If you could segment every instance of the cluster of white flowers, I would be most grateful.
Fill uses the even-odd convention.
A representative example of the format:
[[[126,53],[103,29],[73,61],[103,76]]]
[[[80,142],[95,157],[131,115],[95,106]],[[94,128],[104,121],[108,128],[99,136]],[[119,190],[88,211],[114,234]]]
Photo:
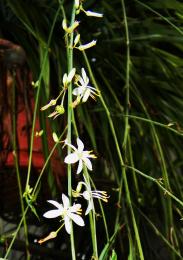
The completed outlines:
[[[49,108],[55,106],[54,111],[47,117],[51,117],[55,118],[60,115],[64,113],[64,102],[65,94],[69,87],[72,80],[75,86],[71,93],[77,98],[70,105],[74,108],[81,103],[79,102],[85,103],[91,96],[95,101],[95,96],[99,96],[100,92],[89,84],[89,78],[84,68],[81,68],[81,75],[76,74],[76,68],[74,68],[67,74],[65,73],[62,80],[63,85],[62,90],[56,99],[49,100],[49,103],[42,107],[41,110],[45,110]],[[85,225],[83,218],[80,216],[82,212],[81,208],[81,204],[75,204],[71,205],[69,198],[64,194],[62,194],[62,203],[52,200],[48,200],[49,203],[56,207],[56,209],[48,210],[43,216],[46,218],[54,218],[61,217],[66,230],[68,234],[71,234],[72,221],[81,226]],[[67,139],[64,142],[64,146],[67,146],[71,148],[69,154],[68,153],[63,161],[67,164],[73,164],[78,163],[76,174],[82,173],[84,169],[93,170],[91,159],[97,158],[92,151],[84,150],[84,145],[79,137],[76,139],[77,147],[70,143],[69,143]],[[76,190],[72,190],[72,197],[74,198],[81,197],[86,200],[88,205],[84,215],[88,215],[91,210],[94,210],[93,198],[101,199],[105,202],[109,201],[108,200],[107,192],[103,191],[91,190],[90,182],[86,178],[83,173],[83,179],[85,180],[79,182],[76,188]],[[91,42],[84,44],[80,44],[80,35],[77,31],[75,38],[73,42],[73,46],[69,46],[69,48],[75,48],[81,51],[90,48],[96,44],[96,40],[92,40]],[[82,11],[88,16],[98,17],[102,17],[102,14],[90,11],[91,10],[86,11],[83,7],[81,0],[75,0],[75,11],[77,15]],[[63,19],[62,26],[66,34],[67,35],[74,34],[76,28],[78,28],[80,21],[75,21],[68,27],[66,19]],[[39,243],[43,243],[49,239],[56,237],[58,231],[50,233],[46,238],[40,240]],[[53,133],[53,138],[55,142],[59,142],[59,140],[56,134],[57,133]],[[57,105],[57,101],[61,98],[61,103]],[[81,190],[84,188],[84,191]]]

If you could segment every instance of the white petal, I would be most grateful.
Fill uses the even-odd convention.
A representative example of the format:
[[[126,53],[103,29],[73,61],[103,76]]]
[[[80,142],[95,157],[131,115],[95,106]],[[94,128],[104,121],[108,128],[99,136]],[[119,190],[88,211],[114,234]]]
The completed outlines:
[[[82,70],[82,76],[85,83],[88,81],[88,77],[87,76],[84,68],[82,68],[81,72]]]
[[[77,138],[78,152],[81,153],[84,149],[84,145],[82,141],[78,138]]]
[[[65,228],[68,234],[71,234],[71,222],[70,218],[66,215],[64,218],[65,226]]]
[[[82,77],[77,81],[79,82],[81,86],[79,86],[85,89],[86,88],[86,84],[83,78]]]
[[[72,153],[66,156],[64,160],[65,163],[70,164],[76,163],[79,159],[78,155],[75,151],[74,153]]]
[[[76,72],[76,68],[73,68],[69,73],[67,79],[68,82],[71,82]]]
[[[83,196],[86,200],[90,200],[91,198],[91,196],[89,192],[88,191],[84,191],[82,194]]]
[[[87,89],[84,94],[83,97],[82,101],[85,102],[87,101],[90,95],[91,90],[89,89]]]
[[[86,11],[85,14],[88,16],[96,17],[101,18],[103,17],[103,14],[95,12],[90,11]]]
[[[46,218],[55,218],[59,216],[61,216],[62,213],[63,212],[57,209],[55,210],[51,210],[43,214],[45,215],[42,215]]]
[[[56,201],[52,200],[48,200],[46,201],[53,205],[60,210],[63,210],[63,208],[62,204],[61,204]]]
[[[75,88],[72,92],[72,94],[77,96],[83,94],[83,93],[85,89],[86,88],[83,88],[82,86],[80,87]]]
[[[81,204],[75,204],[69,208],[69,212],[76,212],[81,208]]]
[[[93,208],[93,204],[91,199],[88,204],[88,206],[86,210],[85,215],[87,215]]]
[[[71,145],[73,144],[68,143],[67,139],[63,142],[65,142],[65,144],[72,148],[75,152],[76,151],[78,150],[74,147],[76,146]]]
[[[70,203],[69,198],[64,194],[62,194],[62,198],[64,209],[67,209],[69,207]]]
[[[92,166],[91,161],[87,158],[83,158],[83,160],[85,164],[90,171],[92,171]]]
[[[80,158],[79,162],[76,174],[78,174],[82,171],[83,167],[83,163],[81,159]]]
[[[78,215],[73,213],[68,213],[68,215],[76,224],[80,226],[84,226],[85,224],[81,216]]]
[[[64,86],[67,82],[67,75],[66,72],[63,76],[63,81],[62,79],[63,83]]]

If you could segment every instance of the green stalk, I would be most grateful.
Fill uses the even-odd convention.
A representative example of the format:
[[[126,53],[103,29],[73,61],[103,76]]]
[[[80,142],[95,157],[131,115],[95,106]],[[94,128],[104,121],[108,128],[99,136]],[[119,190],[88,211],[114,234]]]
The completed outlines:
[[[106,235],[107,242],[109,242],[109,238],[110,240],[109,235],[107,224],[107,223],[104,211],[103,206],[100,199],[98,199],[98,200],[100,207],[101,211],[104,224],[105,231]],[[89,178],[89,179],[93,188],[96,190],[97,190],[95,185],[90,175]]]
[[[170,127],[172,126],[170,122],[170,126],[169,124],[164,124],[150,119],[141,117],[134,115],[124,115],[126,116],[130,117],[128,118],[136,119],[141,121],[148,122],[148,123],[162,127],[178,135],[183,136],[183,131],[181,130],[177,130],[173,128]]]
[[[130,43],[129,36],[128,25],[126,11],[124,0],[121,0],[122,7],[124,20],[125,29],[126,43],[126,49],[127,47],[126,54],[126,80],[125,84],[126,94],[126,102],[125,111],[125,115],[128,115],[129,113],[130,100],[129,99],[130,94],[129,90],[130,86]],[[126,152],[126,145],[129,133],[130,126],[129,125],[129,118],[127,117],[125,117],[125,127],[123,143],[123,147]]]
[[[165,21],[177,31],[182,35],[183,35],[183,30],[179,29],[181,28],[172,23],[169,19],[162,15],[158,12],[154,10],[154,9],[142,2],[138,0],[133,0],[135,1],[139,4],[141,5],[152,12],[153,13],[160,17],[161,18]]]
[[[134,171],[140,175],[153,182],[157,184],[155,185],[159,185],[157,186],[163,191],[165,196],[168,195],[173,199],[179,204],[183,207],[183,201],[182,201],[179,199],[177,197],[161,184],[161,180],[160,179],[156,179],[148,175],[133,167],[126,165],[123,166],[132,170],[132,172]]]
[[[91,233],[93,249],[93,256],[91,256],[95,259],[98,259],[98,248],[97,244],[96,227],[95,211],[93,199],[92,197],[93,210],[89,212],[89,216],[90,224]],[[85,181],[89,187],[91,193],[90,177],[86,168],[85,166],[84,171],[84,177]]]
[[[133,155],[132,148],[131,139],[129,135],[128,138],[128,143],[129,155],[130,163],[134,169],[134,164]],[[140,192],[138,184],[138,181],[136,176],[135,171],[131,170],[133,171],[133,176],[134,184],[138,200],[140,197]]]
[[[140,256],[140,260],[144,260],[144,258],[141,243],[137,225],[132,205],[128,183],[126,174],[126,170],[122,166],[123,164],[123,158],[120,149],[117,137],[112,119],[110,113],[110,112],[102,96],[103,95],[100,95],[100,99],[106,113],[109,123],[113,137],[116,148],[117,154],[118,155],[121,167],[122,167],[121,171],[122,171],[122,176],[124,180],[124,182],[126,193],[128,205],[131,213],[133,225],[137,243]],[[86,55],[85,51],[83,51],[83,55],[89,72],[90,76],[95,87],[99,90],[99,89],[94,77],[89,61]],[[120,204],[122,196],[121,189],[121,185],[119,191],[118,203]],[[116,225],[115,229],[119,228]],[[120,210],[119,208],[118,211]]]
[[[48,39],[47,48],[45,52],[45,55],[43,59],[43,63],[41,65],[41,71],[38,80],[38,84],[36,96],[34,110],[32,126],[31,138],[30,143],[30,152],[29,157],[28,170],[27,174],[26,187],[28,187],[30,178],[31,169],[32,157],[33,151],[34,133],[36,118],[38,106],[40,93],[41,83],[42,78],[44,71],[44,66],[46,65],[46,61],[48,54],[48,50],[51,40],[54,28],[57,18],[59,14],[60,9],[59,7],[55,15],[51,29],[49,35]]]
[[[73,108],[70,106],[72,102],[72,81],[68,86],[68,105],[67,120],[68,128],[67,135],[67,139],[68,143],[71,143],[72,133],[72,122]],[[68,39],[68,35],[66,33],[66,41],[67,61],[67,65],[68,75],[73,68],[73,49],[69,47],[74,45],[73,44],[74,33],[73,31],[70,35],[70,39]],[[67,165],[68,185],[68,195],[71,201],[72,193],[72,176],[71,165],[69,164]],[[72,260],[76,260],[75,244],[74,239],[74,235],[73,226],[71,223],[71,234],[70,236],[71,246]],[[71,16],[71,17],[70,25],[71,27],[75,20],[75,14],[76,11],[75,6],[75,2],[73,2],[73,6]],[[60,0],[59,1],[60,5],[64,18],[66,18],[65,16],[65,12]],[[71,152],[71,147],[67,146],[67,154],[70,154]]]
[[[162,173],[163,179],[165,182],[165,186],[167,190],[171,190],[168,174],[165,160],[164,155],[160,142],[155,126],[150,122],[152,137],[157,148],[159,154],[160,160],[160,165]],[[170,227],[173,227],[173,217],[172,206],[172,202],[170,198],[167,199],[167,204],[165,204],[165,223],[166,229],[165,231],[168,238],[169,234]],[[150,120],[150,117],[148,112],[140,96],[137,92],[136,95],[148,119]],[[166,214],[167,213],[169,214]]]
[[[14,243],[20,229],[22,224],[24,221],[26,214],[28,210],[29,206],[28,205],[24,211],[23,215],[15,232],[13,233],[13,237],[9,246],[3,259],[8,259],[8,257],[10,253],[10,251]]]
[[[12,102],[13,112],[12,110],[13,117],[12,121],[13,135],[13,147],[14,159],[16,174],[18,186],[20,202],[21,206],[22,215],[24,215],[25,210],[24,206],[23,197],[21,180],[19,167],[18,158],[17,142],[16,137],[17,139],[16,130],[16,125],[17,127],[16,120],[16,88],[15,79],[16,73],[14,69],[13,72],[13,84],[12,88],[13,88]],[[25,238],[26,252],[27,260],[31,259],[30,258],[30,255],[28,247],[29,247],[28,234],[28,230],[25,216],[23,219],[24,230]]]
[[[181,259],[183,259],[183,257],[177,249],[175,249],[175,247],[170,243],[168,239],[165,239],[167,238],[163,236],[163,235],[159,230],[142,211],[138,208],[136,208],[139,213],[143,216],[150,226],[154,231],[157,236],[159,236],[166,245]]]

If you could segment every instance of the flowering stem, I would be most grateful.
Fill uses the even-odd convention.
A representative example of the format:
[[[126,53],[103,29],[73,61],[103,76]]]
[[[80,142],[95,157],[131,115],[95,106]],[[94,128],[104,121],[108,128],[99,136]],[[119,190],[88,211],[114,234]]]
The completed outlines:
[[[72,82],[70,82],[68,86],[68,109],[67,118],[68,126],[67,139],[68,143],[71,143],[72,131],[72,119],[73,109],[70,105],[72,102]],[[70,35],[70,37],[68,40],[68,36],[66,33],[66,41],[67,53],[68,73],[72,70],[73,66],[73,49],[71,48],[69,48],[69,46],[73,46],[73,41],[74,35],[73,31]],[[72,182],[71,169],[71,165],[69,164],[67,165],[68,185],[68,195],[70,199],[72,196]],[[75,260],[76,258],[75,248],[74,237],[73,226],[71,223],[71,236],[70,234],[71,245],[72,259]],[[75,10],[76,12],[75,6],[75,2],[74,0],[73,7],[71,17],[70,26],[72,26],[75,20]],[[67,154],[70,154],[71,152],[71,147],[67,146]],[[65,14],[63,6],[61,6],[61,9],[64,17],[65,19]]]

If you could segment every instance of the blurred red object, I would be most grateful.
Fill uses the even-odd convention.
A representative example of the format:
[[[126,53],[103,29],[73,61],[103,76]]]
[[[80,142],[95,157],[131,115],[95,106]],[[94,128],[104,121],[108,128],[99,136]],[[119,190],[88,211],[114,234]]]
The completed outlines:
[[[27,167],[29,159],[30,136],[32,129],[32,117],[34,109],[34,98],[31,83],[32,81],[30,72],[25,64],[26,60],[26,56],[24,51],[20,46],[16,45],[9,41],[0,38],[0,112],[1,117],[0,120],[0,167],[14,167],[14,155],[12,147],[12,137],[13,133],[12,126],[12,89],[16,86],[16,135],[18,151],[18,159],[20,167]],[[37,116],[35,127],[32,160],[32,166],[38,173],[43,168],[45,161],[43,153],[42,141],[40,136],[35,134],[40,132],[40,126],[39,119]],[[61,187],[62,178],[64,175],[64,168],[60,161],[57,151],[55,151],[51,159],[51,167],[55,177],[58,186]],[[49,151],[53,147],[54,143],[51,131],[47,120],[46,124],[47,126],[47,133],[42,134],[46,134],[48,143]],[[12,84],[15,79],[16,85]],[[15,78],[13,78],[13,73],[15,74]]]

